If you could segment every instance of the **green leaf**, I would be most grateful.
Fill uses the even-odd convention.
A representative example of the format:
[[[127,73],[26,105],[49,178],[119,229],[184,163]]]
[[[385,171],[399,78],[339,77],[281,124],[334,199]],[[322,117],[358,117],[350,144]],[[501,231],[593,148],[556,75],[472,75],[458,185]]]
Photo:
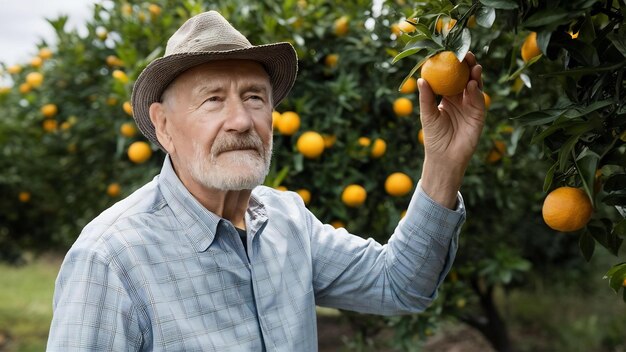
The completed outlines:
[[[626,262],[622,262],[622,263],[617,264],[612,267],[607,272],[603,278],[606,279],[611,277],[618,271],[622,269],[626,269]]]
[[[460,35],[455,35],[452,42],[450,42],[450,50],[452,50],[459,61],[462,61],[469,50],[471,43],[471,34],[468,28],[463,28]]]
[[[520,124],[525,125],[531,126],[536,125],[541,125],[545,124],[550,123],[557,119],[565,111],[562,109],[544,109],[546,110],[533,111],[511,118],[517,120]]]
[[[559,24],[567,22],[569,14],[568,10],[556,8],[551,8],[545,10],[539,11],[535,13],[529,17],[524,21],[524,26],[527,28],[539,27],[549,25],[555,26]]]
[[[407,76],[408,77],[409,77],[413,76],[422,65],[434,54],[433,54],[424,58],[415,65],[412,69]],[[405,80],[407,79],[406,77]]]
[[[611,206],[620,205],[626,205],[626,193],[612,193],[604,197],[602,201],[606,204]]]
[[[626,57],[626,28],[625,26],[621,26],[617,34],[613,32],[607,35],[607,37],[613,44],[618,51],[625,57]]]
[[[594,190],[595,176],[597,169],[598,163],[600,159],[599,155],[587,149],[579,155],[579,159],[575,160],[575,164],[583,184],[583,187],[590,198],[593,206],[594,206]]]
[[[604,184],[604,190],[608,192],[618,191],[626,189],[626,174],[614,174],[616,175],[611,175],[606,181]]]
[[[516,1],[512,0],[480,0],[480,3],[486,6],[491,7],[496,9],[500,9],[509,10],[518,8],[518,5]]]
[[[492,7],[484,6],[480,6],[475,13],[476,19],[477,24],[485,28],[491,28],[491,27],[495,21],[496,15],[495,9]]]
[[[546,193],[550,190],[553,180],[555,171],[558,165],[558,162],[552,165],[548,170],[545,177],[544,182],[543,188],[543,192]]]
[[[602,222],[598,220],[592,220],[587,226],[587,230],[594,239],[604,247],[608,249],[609,245],[607,238],[607,230]]]
[[[622,288],[624,280],[626,277],[626,267],[621,267],[611,275],[609,277],[609,284],[612,289],[617,293]]]
[[[568,165],[568,161],[571,156],[571,152],[578,141],[580,136],[578,135],[574,135],[561,145],[558,154],[558,160],[559,164],[558,171],[563,173]]]
[[[579,239],[579,247],[583,256],[587,262],[589,262],[593,255],[595,247],[595,241],[588,231],[584,231],[581,235]]]
[[[418,36],[420,37],[415,38],[408,42],[406,46],[404,51],[397,55],[392,61],[393,64],[404,58],[415,54],[420,51],[424,49],[439,49],[442,47],[431,39],[424,39],[427,37],[422,36]]]
[[[618,69],[626,65],[626,62],[621,62],[611,65],[598,66],[594,67],[584,67],[566,70],[562,71],[558,71],[540,74],[539,77],[562,76],[572,76],[576,77],[577,76],[598,73],[598,72],[613,71]]]
[[[570,119],[576,118],[580,117],[585,116],[592,112],[614,104],[614,100],[605,100],[601,101],[598,101],[586,106],[575,106],[570,108],[565,111],[563,115]]]
[[[618,236],[621,237],[622,237],[626,236],[626,219],[623,219],[615,225],[613,229],[613,233]]]

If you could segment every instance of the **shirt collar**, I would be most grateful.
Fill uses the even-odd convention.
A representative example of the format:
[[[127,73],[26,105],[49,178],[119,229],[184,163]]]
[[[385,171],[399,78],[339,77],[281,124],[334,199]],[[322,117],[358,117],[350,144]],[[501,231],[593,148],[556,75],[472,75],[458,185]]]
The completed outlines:
[[[178,220],[185,227],[185,234],[193,246],[196,251],[201,252],[206,251],[212,243],[218,230],[218,226],[223,219],[205,208],[188,190],[176,174],[173,168],[171,161],[170,156],[166,155],[158,180],[159,187],[166,201]],[[248,208],[246,212],[246,224],[248,236],[252,238],[263,230],[264,226],[267,221],[267,212],[265,207],[258,197],[252,194],[250,199]]]
[[[176,174],[171,163],[170,155],[166,155],[158,180],[159,187],[167,203],[172,210],[179,222],[183,225],[185,234],[197,252],[202,252],[208,249],[215,237],[218,225],[222,219],[215,214],[207,210],[187,189]]]

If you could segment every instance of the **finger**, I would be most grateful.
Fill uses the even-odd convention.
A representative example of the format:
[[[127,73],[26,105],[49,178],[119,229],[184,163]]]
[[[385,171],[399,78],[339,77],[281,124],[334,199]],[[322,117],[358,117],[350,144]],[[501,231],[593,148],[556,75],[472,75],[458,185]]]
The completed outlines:
[[[484,97],[478,85],[478,81],[473,80],[468,83],[466,91],[464,93],[464,100],[469,101],[469,105],[475,107],[479,108],[484,111],[485,105]]]
[[[478,64],[471,68],[470,75],[470,81],[476,81],[478,85],[478,87],[481,91],[483,89],[482,72],[482,66]]]
[[[436,116],[438,112],[437,103],[435,95],[430,86],[424,79],[420,78],[419,77],[418,81],[420,113],[422,119],[430,119]]]
[[[467,63],[470,68],[471,68],[477,64],[477,61],[474,54],[470,51],[469,50],[466,54],[464,59]]]

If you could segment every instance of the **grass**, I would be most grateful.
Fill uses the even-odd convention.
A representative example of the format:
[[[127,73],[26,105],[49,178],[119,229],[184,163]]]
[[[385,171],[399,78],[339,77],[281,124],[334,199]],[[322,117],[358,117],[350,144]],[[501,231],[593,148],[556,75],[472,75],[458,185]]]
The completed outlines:
[[[501,304],[504,308],[516,349],[520,352],[540,351],[567,352],[573,351],[598,352],[610,351],[621,352],[626,351],[626,304],[622,299],[622,291],[616,294],[608,286],[608,282],[602,278],[607,269],[618,260],[600,247],[589,265],[589,272],[574,283],[562,284],[558,277],[549,279],[543,278],[538,280],[532,289],[514,290]]]
[[[0,320],[0,350],[9,352],[18,351],[45,351],[47,338],[52,315],[52,300],[54,288],[54,283],[60,264],[58,259],[41,258],[26,265],[16,267],[0,264]]]

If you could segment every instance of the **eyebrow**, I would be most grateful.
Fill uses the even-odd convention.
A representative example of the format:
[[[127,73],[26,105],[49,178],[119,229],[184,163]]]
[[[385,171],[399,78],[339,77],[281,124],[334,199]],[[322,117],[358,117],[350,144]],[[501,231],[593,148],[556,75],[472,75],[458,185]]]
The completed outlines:
[[[194,93],[197,95],[202,96],[208,94],[223,92],[224,88],[217,86],[204,85],[196,90]],[[262,84],[253,83],[245,86],[244,85],[242,90],[245,92],[249,92],[263,94],[267,94],[268,90],[266,86]]]

